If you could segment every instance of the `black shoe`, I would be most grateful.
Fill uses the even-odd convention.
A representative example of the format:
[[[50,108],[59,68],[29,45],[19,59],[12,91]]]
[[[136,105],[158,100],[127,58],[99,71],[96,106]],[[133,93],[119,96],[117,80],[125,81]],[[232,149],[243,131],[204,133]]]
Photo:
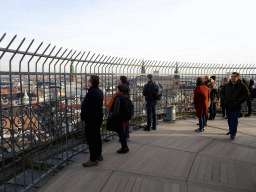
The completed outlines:
[[[232,139],[235,139],[235,135],[230,135],[231,140]]]
[[[229,133],[231,132],[227,132],[227,135],[231,134]]]
[[[156,130],[156,128],[155,127],[151,127],[152,130]]]
[[[98,162],[99,161],[103,161],[104,159],[102,155],[98,156],[100,157],[97,157]]]
[[[150,131],[150,129],[146,127],[147,128],[142,129],[145,131]]]
[[[244,118],[245,117],[250,117],[250,114],[245,114]]]
[[[125,149],[121,148],[118,150],[117,149],[117,153],[125,153],[129,152],[129,148],[123,148]]]
[[[194,130],[197,132],[203,132],[205,130],[203,129],[199,129],[201,128]]]

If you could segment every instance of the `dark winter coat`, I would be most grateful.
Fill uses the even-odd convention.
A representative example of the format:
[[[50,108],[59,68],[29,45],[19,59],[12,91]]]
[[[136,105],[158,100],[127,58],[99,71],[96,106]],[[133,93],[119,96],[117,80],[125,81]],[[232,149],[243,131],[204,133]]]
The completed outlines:
[[[94,86],[90,88],[83,101],[81,108],[81,118],[86,124],[90,125],[97,124],[95,123],[101,124],[103,120],[103,94],[101,90],[97,87],[94,87]]]
[[[145,100],[148,102],[155,101],[155,100],[152,94],[153,85],[153,81],[148,81],[148,83],[144,86],[143,91],[143,96],[145,96]]]
[[[242,104],[248,99],[249,95],[249,91],[246,85],[241,82],[241,80],[238,80],[236,84],[234,86],[230,80],[229,82],[224,84],[221,90],[220,95],[222,101],[223,99],[223,103],[224,107],[231,109],[238,109],[242,108]]]
[[[217,103],[218,99],[218,87],[216,83],[214,83],[214,84],[209,86],[208,89],[209,87],[210,95],[211,103]]]
[[[248,87],[250,95],[251,96],[249,96],[251,100],[252,98],[252,93],[254,82],[252,79],[250,79]]]
[[[198,84],[194,90],[194,103],[196,110],[196,115],[197,117],[206,116],[210,98],[210,92],[207,86],[203,84],[200,84],[199,86]]]
[[[122,132],[123,130],[123,126],[122,124],[124,120],[124,117],[123,117],[126,112],[125,109],[125,100],[130,98],[129,97],[127,94],[121,94],[116,97],[112,108],[110,112],[110,114],[108,118],[108,125],[106,126],[110,127],[107,129],[113,131],[118,132]]]

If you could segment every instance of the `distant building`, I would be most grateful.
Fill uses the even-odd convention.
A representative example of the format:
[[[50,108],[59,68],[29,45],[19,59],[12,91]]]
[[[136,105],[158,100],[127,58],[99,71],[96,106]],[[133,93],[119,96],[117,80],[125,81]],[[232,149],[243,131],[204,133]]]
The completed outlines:
[[[175,76],[174,74],[173,88],[175,89],[179,89],[180,87],[180,75],[178,75],[179,71],[178,70],[178,63],[176,63]]]
[[[71,80],[72,82],[76,82],[76,77],[75,72],[74,63],[72,62],[70,66]]]
[[[141,68],[141,74],[145,74],[146,72],[146,70],[144,64],[144,60]]]

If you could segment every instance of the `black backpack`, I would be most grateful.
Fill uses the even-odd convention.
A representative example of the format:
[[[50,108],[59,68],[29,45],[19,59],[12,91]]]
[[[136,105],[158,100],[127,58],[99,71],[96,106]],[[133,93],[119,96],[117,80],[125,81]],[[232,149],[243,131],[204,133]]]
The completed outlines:
[[[161,100],[162,94],[159,89],[159,85],[157,85],[154,81],[152,84],[152,91],[151,89],[152,93],[153,100]]]
[[[128,98],[123,101],[125,101],[124,103],[124,107],[123,120],[127,121],[131,120],[134,114],[134,105],[131,100],[130,97],[128,100]]]

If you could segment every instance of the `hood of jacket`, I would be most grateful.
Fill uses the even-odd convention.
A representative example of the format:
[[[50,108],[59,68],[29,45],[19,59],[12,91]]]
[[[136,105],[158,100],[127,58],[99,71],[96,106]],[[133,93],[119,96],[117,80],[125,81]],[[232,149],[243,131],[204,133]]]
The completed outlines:
[[[126,94],[122,94],[118,95],[119,98],[124,100],[125,99],[129,99],[129,96]]]

